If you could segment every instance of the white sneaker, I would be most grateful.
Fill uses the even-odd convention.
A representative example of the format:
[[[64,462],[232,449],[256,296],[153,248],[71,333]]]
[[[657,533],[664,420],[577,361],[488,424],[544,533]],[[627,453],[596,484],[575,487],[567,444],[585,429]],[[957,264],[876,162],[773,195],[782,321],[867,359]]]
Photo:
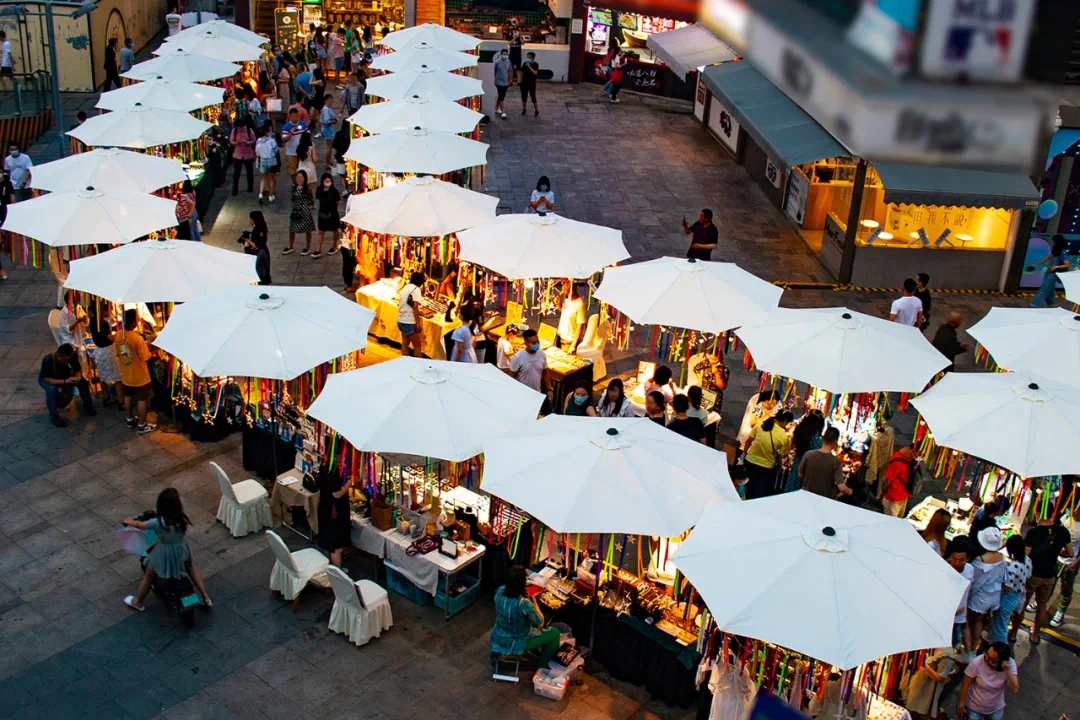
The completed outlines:
[[[1065,616],[1063,612],[1059,611],[1058,610],[1050,621],[1050,625],[1055,628],[1060,627],[1064,624]]]
[[[506,120],[507,116],[505,112],[502,112],[501,114],[501,118]]]
[[[273,203],[276,199],[276,196],[272,194],[269,197],[269,202]]]
[[[1026,606],[1026,613],[1033,613],[1037,611],[1036,603],[1033,598]]]
[[[137,431],[139,435],[146,434],[155,431],[157,428],[157,424],[145,423],[140,425],[139,426]]]

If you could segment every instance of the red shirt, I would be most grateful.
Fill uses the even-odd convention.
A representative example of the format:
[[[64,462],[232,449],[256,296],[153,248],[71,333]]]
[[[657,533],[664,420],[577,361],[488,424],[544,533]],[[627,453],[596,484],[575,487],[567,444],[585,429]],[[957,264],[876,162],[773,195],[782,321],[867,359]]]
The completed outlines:
[[[882,497],[891,502],[899,502],[905,500],[911,496],[906,487],[910,480],[910,475],[912,471],[913,459],[906,458],[901,451],[897,451],[891,456],[885,471],[883,480],[885,487]]]

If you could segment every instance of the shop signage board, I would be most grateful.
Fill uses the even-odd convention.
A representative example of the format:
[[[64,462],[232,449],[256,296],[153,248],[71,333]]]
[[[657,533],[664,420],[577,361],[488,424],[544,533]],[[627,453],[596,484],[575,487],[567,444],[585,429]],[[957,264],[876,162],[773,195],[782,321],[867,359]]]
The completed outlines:
[[[781,183],[782,173],[782,168],[774,162],[771,157],[766,157],[765,175],[766,177],[774,187],[779,188]]]
[[[803,226],[810,184],[809,180],[803,172],[797,168],[792,168],[789,178],[785,202],[785,212],[799,227]]]
[[[732,153],[737,153],[740,125],[727,109],[714,95],[710,100],[710,106],[708,118],[708,127]]]
[[[697,81],[696,74],[688,75],[686,82],[665,65],[627,60],[623,66],[623,76],[622,89],[632,91],[693,101]],[[606,69],[606,58],[602,55],[586,52],[584,66],[584,80],[588,82],[604,84],[608,81]]]
[[[920,67],[923,75],[931,78],[952,80],[964,76],[973,80],[996,82],[1011,82],[1021,79],[1036,4],[1035,0],[931,0],[927,11],[920,55]]]
[[[286,48],[295,48],[298,40],[298,28],[300,23],[299,10],[294,7],[289,8],[278,8],[274,10],[275,26],[275,43]]]
[[[854,90],[837,74],[761,16],[754,15],[748,33],[750,59],[758,69],[855,154],[873,160],[890,160],[912,164],[939,164],[970,167],[991,166],[998,170],[1009,168],[1025,172],[1038,152],[1036,145],[1054,103],[1034,93],[1008,96],[1010,101],[990,104],[975,97],[966,104],[945,93],[887,92],[865,97]]]
[[[706,103],[708,102],[708,94],[702,74],[699,72],[695,97],[694,113],[696,118],[700,121],[704,121]]]

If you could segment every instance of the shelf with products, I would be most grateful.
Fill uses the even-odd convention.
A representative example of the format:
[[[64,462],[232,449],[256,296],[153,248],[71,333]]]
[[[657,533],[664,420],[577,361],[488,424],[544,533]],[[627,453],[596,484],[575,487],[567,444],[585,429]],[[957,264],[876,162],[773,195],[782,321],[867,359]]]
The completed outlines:
[[[678,29],[688,26],[686,22],[631,12],[623,12],[595,6],[587,8],[586,52],[603,55],[612,44],[616,44],[624,50],[625,57],[629,60],[659,64],[663,64],[646,45],[649,35]]]

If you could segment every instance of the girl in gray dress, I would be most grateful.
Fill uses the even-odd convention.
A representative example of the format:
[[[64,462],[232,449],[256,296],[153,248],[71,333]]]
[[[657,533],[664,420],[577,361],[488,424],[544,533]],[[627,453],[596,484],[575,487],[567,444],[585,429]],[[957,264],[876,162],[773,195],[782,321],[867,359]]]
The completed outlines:
[[[191,552],[184,535],[191,522],[183,510],[178,491],[173,488],[167,488],[158,495],[156,506],[156,516],[144,522],[128,518],[121,524],[143,530],[154,530],[159,540],[147,557],[146,570],[135,595],[125,596],[124,603],[135,610],[144,611],[143,603],[150,590],[155,575],[164,578],[179,578],[186,574],[190,577],[206,607],[213,606],[201,577],[191,561]]]

